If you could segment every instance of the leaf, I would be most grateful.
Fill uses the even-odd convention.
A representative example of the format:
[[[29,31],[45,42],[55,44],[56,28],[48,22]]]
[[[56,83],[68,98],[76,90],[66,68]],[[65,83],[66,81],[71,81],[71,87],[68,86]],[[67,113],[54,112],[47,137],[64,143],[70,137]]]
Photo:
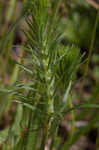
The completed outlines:
[[[30,74],[33,75],[33,72],[27,68],[23,65],[19,63],[16,61],[15,62],[16,64],[20,66],[20,68],[21,68]]]
[[[76,109],[84,108],[88,108],[92,109],[97,108],[98,109],[99,108],[99,104],[80,104],[78,105],[77,105],[73,107],[66,110],[66,113]]]
[[[34,110],[41,111],[39,109],[34,106],[31,105],[27,103],[16,100],[14,100],[15,102],[24,106],[32,110],[32,111],[36,111]]]
[[[13,90],[9,90],[4,88],[0,88],[0,92],[5,93],[9,93],[13,92]]]
[[[57,112],[60,113],[61,113],[65,110],[68,103],[68,96],[69,96],[72,83],[72,81],[70,81],[70,82],[67,89],[66,90],[62,101],[59,107]]]

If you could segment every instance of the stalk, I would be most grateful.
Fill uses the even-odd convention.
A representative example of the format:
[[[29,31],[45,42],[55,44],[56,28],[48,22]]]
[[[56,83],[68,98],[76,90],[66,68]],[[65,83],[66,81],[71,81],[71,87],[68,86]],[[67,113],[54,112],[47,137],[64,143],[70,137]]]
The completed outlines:
[[[46,142],[48,137],[48,132],[49,126],[49,122],[46,118],[45,127],[44,125],[43,135],[41,143],[41,145],[40,149],[43,150],[45,149]]]
[[[29,150],[27,148],[29,140],[28,142],[28,138],[30,133],[31,124],[33,115],[33,112],[31,110],[29,113],[29,120],[28,124],[27,131],[25,134],[23,141],[21,145],[22,150]]]
[[[14,14],[16,7],[16,0],[10,0],[8,3],[8,7],[6,12],[5,23],[2,30],[2,37],[4,33],[5,34],[6,31],[10,20],[11,20],[12,16],[13,15],[14,18],[15,16],[13,14]]]
[[[68,149],[72,142],[74,136],[75,128],[75,114],[74,110],[71,111],[72,117],[72,124],[70,125],[72,125],[70,134],[68,138],[68,140],[66,140],[66,141],[62,148],[60,149],[63,150],[65,149],[66,150],[68,150]],[[69,99],[69,105],[71,109],[73,106],[72,101],[70,96]]]
[[[50,148],[48,149],[53,150],[55,144],[55,140],[57,136],[58,128],[58,126],[57,126],[52,137],[51,143],[50,146]]]
[[[54,100],[53,98],[54,90],[54,80],[51,81],[52,73],[50,68],[49,65],[48,66],[50,59],[49,61],[49,57],[46,49],[45,51],[45,55],[47,55],[47,59],[43,59],[43,63],[45,74],[45,78],[47,89],[46,91],[48,99],[47,98],[48,104],[47,113],[48,115],[46,116],[44,128],[44,132],[41,143],[41,148],[40,146],[41,150],[44,150],[46,143],[46,141],[48,137],[50,130],[51,127],[52,117],[50,119],[49,116],[51,116],[54,112],[54,108],[53,104]]]
[[[29,146],[31,145],[29,144],[31,144],[29,140],[31,140],[30,137],[30,135],[32,139],[31,133],[31,129],[33,126],[33,118],[34,116],[32,111],[30,111],[29,118],[28,127],[28,131],[26,139],[26,142],[25,140],[26,143],[23,143],[26,145],[24,150],[29,150],[33,148]]]
[[[74,109],[72,112],[71,110],[72,118],[72,126],[69,142],[70,140],[70,144],[72,140],[74,135],[75,127],[75,114]],[[73,107],[72,100],[70,96],[69,98],[69,104],[71,108]]]
[[[92,53],[94,46],[95,41],[96,31],[98,26],[99,16],[99,8],[97,11],[97,15],[95,20],[94,29],[93,27],[92,37],[89,50],[88,59],[86,63],[85,69],[83,77],[83,82],[82,80],[80,91],[79,98],[81,99],[83,88],[84,88],[85,80],[87,76],[89,68],[89,66],[91,59]]]
[[[12,25],[13,24],[16,18],[16,8],[17,4],[16,6],[16,0],[11,0],[8,2],[8,6],[9,6],[6,12],[5,22],[3,27],[2,30],[2,34],[1,32],[2,36],[2,37],[6,35],[7,30],[9,22],[12,21]],[[14,36],[13,32],[10,36],[10,40],[9,40],[6,48],[7,52],[5,54],[5,58],[6,62],[4,63],[2,75],[3,77],[4,82],[6,77],[6,73],[9,57],[10,52],[12,45]],[[2,56],[1,54],[1,60],[2,58],[3,54]]]

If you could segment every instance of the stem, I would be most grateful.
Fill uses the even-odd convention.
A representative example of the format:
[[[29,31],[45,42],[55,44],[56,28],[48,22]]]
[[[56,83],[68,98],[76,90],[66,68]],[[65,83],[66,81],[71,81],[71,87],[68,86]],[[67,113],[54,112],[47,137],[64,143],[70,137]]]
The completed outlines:
[[[74,110],[71,111],[72,117],[72,126],[70,134],[68,138],[68,141],[67,139],[64,145],[61,149],[62,150],[64,150],[65,147],[65,150],[69,150],[68,149],[72,142],[73,136],[74,138],[75,125],[75,114]],[[72,101],[70,96],[69,99],[69,104],[70,108],[74,108],[73,107]]]
[[[70,142],[71,142],[74,134],[75,128],[75,114],[74,110],[71,111],[72,117],[72,126],[70,138]],[[73,107],[72,100],[70,96],[69,100],[69,104],[71,108]]]
[[[46,142],[48,135],[49,130],[49,126],[48,115],[47,118],[45,122],[45,125],[43,134],[43,138],[42,138],[40,150],[44,150],[45,148]]]
[[[13,71],[10,81],[9,85],[11,86],[12,85],[15,83],[18,77],[20,69],[20,67],[16,64],[13,70]],[[12,105],[12,100],[11,102],[12,96],[10,93],[9,97],[10,101],[8,101],[7,108],[5,109],[9,110],[10,110],[10,109]],[[21,51],[20,56],[21,57],[23,58],[24,56],[24,51]],[[22,61],[19,57],[17,61],[18,61],[21,65]]]
[[[92,34],[92,37],[89,50],[88,59],[85,67],[85,71],[83,76],[83,80],[81,84],[80,92],[79,97],[81,100],[82,93],[84,86],[86,77],[88,73],[90,61],[91,61],[92,51],[94,47],[95,40],[96,32],[98,25],[99,13],[99,9],[98,9],[96,17],[94,26]]]
[[[43,132],[43,136],[42,138],[40,150],[44,150],[45,148],[46,143],[50,130],[52,121],[51,118],[48,117],[54,112],[54,108],[53,101],[54,103],[53,94],[54,84],[54,80],[51,81],[52,71],[49,66],[49,60],[50,62],[49,58],[48,53],[46,48],[44,54],[46,57],[47,58],[43,59],[43,63],[45,78],[46,87],[47,99],[47,106],[48,104],[47,109],[47,111],[48,115],[46,116],[44,128]]]
[[[57,126],[54,132],[54,134],[52,138],[52,140],[50,146],[50,150],[53,150],[53,148],[55,144],[55,139],[57,136],[58,126]]]
[[[31,125],[32,121],[33,113],[34,112],[30,111],[29,118],[28,126],[27,131],[28,131],[25,136],[24,138],[23,145],[26,145],[24,146],[23,146],[23,150],[27,150],[28,142],[29,142],[28,139],[30,132]]]
[[[37,142],[39,138],[40,134],[39,136],[40,132],[39,128],[37,131],[33,132],[32,129],[36,126],[34,125],[38,125],[38,120],[36,120],[35,116],[37,115],[33,112],[31,112],[32,114],[31,113],[32,117],[31,119],[30,117],[30,121],[29,125],[30,123],[28,131],[29,133],[27,139],[27,146],[26,150],[36,150],[37,148],[36,149],[37,145]]]
[[[16,0],[10,0],[8,3],[8,8],[7,8],[5,20],[4,25],[1,31],[1,35],[4,39],[5,40],[6,33],[8,28],[8,23],[9,25],[10,20],[12,20],[12,24],[13,24],[16,18],[16,8],[17,4],[16,6]],[[3,66],[2,77],[3,75],[3,80],[4,82],[6,77],[7,71],[6,73],[8,65],[8,61],[10,56],[9,53],[10,55],[10,49],[11,51],[14,36],[14,33],[11,33],[9,40],[7,44],[5,55],[5,62]],[[3,56],[2,54],[1,57],[0,55],[1,59],[3,59],[2,55]]]
[[[46,140],[47,142],[48,137],[50,134],[51,125],[53,118],[51,116],[50,118],[48,114],[45,121],[45,124],[43,132],[43,137],[42,138],[40,150],[44,150],[46,145]]]

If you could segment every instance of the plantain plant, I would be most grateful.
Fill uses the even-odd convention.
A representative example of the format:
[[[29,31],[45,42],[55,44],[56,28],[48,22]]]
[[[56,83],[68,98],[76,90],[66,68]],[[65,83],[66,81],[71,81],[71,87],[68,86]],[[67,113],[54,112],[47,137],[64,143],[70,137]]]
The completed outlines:
[[[48,141],[48,139],[51,139],[50,150],[52,150],[55,145],[55,139],[57,135],[58,128],[60,123],[64,117],[65,112],[67,111],[69,106],[68,101],[70,94],[71,87],[75,78],[76,72],[78,70],[80,61],[80,48],[73,46],[63,46],[62,41],[64,36],[59,29],[60,22],[60,18],[58,14],[58,9],[60,4],[60,0],[53,1],[49,0],[34,0],[30,1],[30,7],[27,9],[28,13],[26,13],[25,20],[28,27],[26,31],[25,27],[22,28],[27,40],[24,46],[22,46],[25,54],[22,59],[22,63],[16,62],[23,71],[20,72],[20,76],[18,80],[6,90],[0,89],[1,92],[5,92],[12,95],[13,101],[19,104],[16,108],[16,112],[14,121],[13,126],[8,131],[11,133],[16,130],[16,125],[20,126],[18,132],[20,134],[14,133],[14,141],[10,149],[19,150],[45,150],[46,144]],[[21,117],[19,121],[15,120],[18,118],[19,114],[18,110],[20,109],[21,104]],[[9,135],[7,141],[12,139]],[[21,80],[24,75],[25,81]],[[5,149],[7,149],[5,143]]]

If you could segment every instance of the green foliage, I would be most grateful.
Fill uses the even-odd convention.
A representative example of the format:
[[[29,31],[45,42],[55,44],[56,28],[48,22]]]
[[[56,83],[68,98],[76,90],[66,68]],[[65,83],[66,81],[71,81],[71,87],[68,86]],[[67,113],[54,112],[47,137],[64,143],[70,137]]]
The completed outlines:
[[[56,147],[56,149],[61,142],[60,137],[58,137],[58,129],[60,124],[63,120],[66,113],[72,113],[72,128],[69,136],[67,141],[62,145],[61,150],[66,150],[79,139],[82,134],[88,133],[91,128],[96,125],[97,121],[99,120],[97,116],[85,127],[81,129],[76,130],[75,125],[76,119],[83,119],[90,112],[94,117],[94,113],[92,113],[91,109],[98,109],[99,107],[94,99],[98,97],[98,85],[93,94],[90,98],[92,102],[87,101],[87,103],[83,104],[73,105],[73,100],[71,90],[73,87],[76,77],[81,61],[80,47],[88,47],[90,42],[91,32],[93,27],[94,17],[90,20],[90,11],[92,8],[86,3],[82,0],[76,0],[71,3],[65,2],[70,5],[67,18],[61,15],[60,9],[61,0],[29,0],[31,1],[24,2],[23,5],[22,13],[9,30],[5,37],[4,35],[0,44],[1,58],[2,61],[8,43],[11,42],[9,48],[10,49],[13,42],[9,40],[11,34],[23,18],[26,24],[22,26],[22,30],[26,38],[25,46],[13,46],[16,47],[20,47],[24,51],[22,57],[18,57],[20,61],[14,61],[15,65],[11,64],[11,68],[13,71],[10,83],[5,87],[3,83],[0,86],[0,99],[6,99],[5,104],[1,101],[0,104],[2,104],[2,111],[0,111],[0,118],[2,115],[2,113],[5,108],[8,110],[12,108],[13,101],[16,105],[13,122],[9,127],[2,132],[0,132],[1,141],[3,144],[3,150],[45,150],[46,145],[49,139],[51,139],[50,150]],[[82,110],[84,107],[85,111],[75,117],[75,110],[80,109]],[[93,57],[93,61],[97,64],[98,60],[97,56]],[[98,72],[96,67],[94,71],[97,77]],[[9,61],[8,55],[6,64]],[[87,17],[85,12],[89,12]],[[5,79],[5,70],[3,76]],[[76,138],[75,134],[79,135]],[[96,14],[95,10],[93,14]],[[6,55],[10,53],[8,49],[8,53]],[[7,66],[5,66],[6,71]]]
[[[57,125],[58,128],[61,119],[57,115],[61,116],[63,112],[67,107],[68,96],[70,91],[71,82],[74,78],[80,59],[79,52],[80,54],[79,48],[72,46],[63,47],[60,42],[63,38],[62,34],[58,32],[58,24],[59,18],[57,15],[58,6],[60,2],[59,0],[56,5],[52,9],[50,1],[41,0],[31,1],[31,6],[32,10],[29,16],[25,16],[28,27],[28,32],[25,28],[23,31],[27,39],[25,47],[27,54],[29,51],[29,57],[25,58],[31,62],[26,66],[22,64],[16,63],[28,74],[30,81],[31,79],[31,84],[20,84],[20,82],[14,85],[13,90],[9,90],[1,89],[2,92],[12,93],[13,97],[17,103],[21,104],[26,107],[25,109],[23,114],[24,116],[28,114],[28,122],[23,125],[27,124],[28,133],[24,137],[22,142],[19,144],[21,149],[28,150],[33,149],[37,149],[38,144],[36,138],[38,138],[39,133],[41,130],[43,134],[41,140],[41,144],[40,149],[43,150],[45,147],[46,142],[51,132],[53,133]],[[57,89],[59,92],[60,88],[59,86],[60,84],[64,93],[60,93],[61,97],[65,96],[59,105],[55,111],[54,105],[55,101],[55,97],[57,97]],[[39,130],[32,134],[30,130],[37,128]],[[34,138],[34,142],[36,140],[35,146],[30,139]],[[39,129],[39,123],[43,128]],[[24,100],[21,103],[20,98]],[[59,97],[56,101],[60,101]],[[24,148],[23,144],[27,145]],[[30,108],[28,111],[26,108]],[[53,132],[51,131],[53,127]],[[24,122],[24,119],[21,120]]]
[[[71,4],[71,2],[68,2],[70,6],[70,8],[68,8],[68,14],[67,18],[63,18],[61,19],[63,28],[64,28],[64,31],[63,31],[65,35],[64,42],[65,43],[69,42],[70,43],[75,43],[75,44],[80,46],[84,48],[88,48],[90,44],[91,39],[92,31],[94,27],[95,17],[97,12],[96,11],[96,10],[89,5],[88,4],[86,1],[80,0],[76,1],[76,0],[73,3],[73,0]],[[99,32],[97,27],[97,37],[96,42],[96,44],[98,40],[98,36]]]

